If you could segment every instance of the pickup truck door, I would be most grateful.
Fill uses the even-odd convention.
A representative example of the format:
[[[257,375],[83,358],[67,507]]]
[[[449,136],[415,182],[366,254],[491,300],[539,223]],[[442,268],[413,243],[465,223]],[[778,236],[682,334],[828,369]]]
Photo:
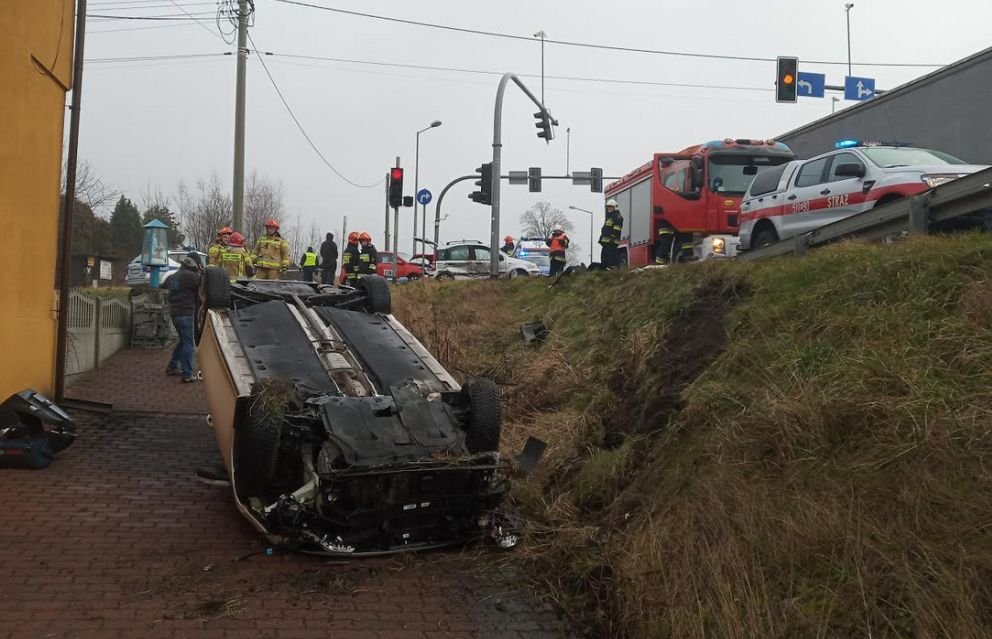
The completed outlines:
[[[866,169],[865,164],[856,154],[848,152],[833,154],[828,170],[827,182],[824,189],[830,192],[825,194],[825,208],[818,209],[818,213],[815,217],[819,227],[861,212],[864,207],[866,196],[863,190],[864,178],[836,175],[837,167],[846,164],[856,164]]]
[[[785,208],[780,229],[780,239],[784,239],[805,233],[818,225],[815,219],[816,208],[824,197],[821,193],[826,187],[826,175],[830,157],[826,157],[807,162],[800,167],[792,181],[791,187],[785,197]]]

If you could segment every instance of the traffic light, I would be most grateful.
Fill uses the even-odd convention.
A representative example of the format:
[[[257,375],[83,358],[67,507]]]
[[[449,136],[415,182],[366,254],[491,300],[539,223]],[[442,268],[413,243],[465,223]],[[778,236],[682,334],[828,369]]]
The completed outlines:
[[[475,202],[486,205],[490,205],[491,203],[493,176],[491,163],[487,163],[476,169],[476,172],[480,173],[481,179],[474,182],[480,189],[472,193],[468,197]]]
[[[550,142],[554,137],[554,133],[552,127],[557,125],[557,121],[554,120],[548,110],[545,108],[533,115],[538,120],[535,125],[539,130],[538,137],[545,139],[546,142]]]
[[[593,167],[590,172],[590,191],[596,193],[603,193],[603,182],[602,178],[603,174],[603,169]]]
[[[395,167],[390,170],[390,176],[388,192],[388,196],[389,206],[393,208],[400,208],[403,204],[403,180],[404,170],[399,167]]]
[[[797,102],[798,65],[799,61],[797,57],[783,57],[779,56],[777,60],[776,102],[786,102],[793,103]]]
[[[528,170],[528,180],[529,192],[535,193],[537,192],[541,192],[542,185],[541,181],[542,169],[539,167],[530,167]]]

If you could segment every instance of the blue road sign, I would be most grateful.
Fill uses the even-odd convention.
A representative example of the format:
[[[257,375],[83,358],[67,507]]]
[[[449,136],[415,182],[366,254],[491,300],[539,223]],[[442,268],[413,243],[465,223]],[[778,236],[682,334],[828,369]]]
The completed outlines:
[[[419,190],[416,195],[418,202],[422,205],[426,205],[432,201],[432,195],[430,191],[425,188]]]
[[[825,85],[826,81],[825,74],[801,72],[798,72],[797,95],[803,97],[812,97],[821,98],[825,96]]]
[[[875,79],[871,78],[853,77],[849,76],[845,78],[845,99],[859,101],[869,99],[875,96]]]

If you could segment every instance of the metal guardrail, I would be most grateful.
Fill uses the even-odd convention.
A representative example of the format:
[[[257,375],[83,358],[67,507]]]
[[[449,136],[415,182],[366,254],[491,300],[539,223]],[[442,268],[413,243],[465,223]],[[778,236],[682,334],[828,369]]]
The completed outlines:
[[[801,255],[808,250],[844,239],[856,238],[872,241],[906,232],[926,235],[932,225],[986,209],[992,209],[992,169],[988,169],[949,182],[917,195],[892,202],[763,248],[742,252],[735,259],[747,261],[764,259],[789,254]]]

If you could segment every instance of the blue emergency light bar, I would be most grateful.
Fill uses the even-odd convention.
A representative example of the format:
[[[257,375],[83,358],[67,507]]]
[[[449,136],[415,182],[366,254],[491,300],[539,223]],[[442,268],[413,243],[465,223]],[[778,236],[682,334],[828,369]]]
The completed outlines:
[[[900,147],[912,147],[913,145],[908,143],[877,141],[864,141],[852,139],[844,139],[836,141],[834,147],[838,149],[857,147],[872,147],[877,146]]]

